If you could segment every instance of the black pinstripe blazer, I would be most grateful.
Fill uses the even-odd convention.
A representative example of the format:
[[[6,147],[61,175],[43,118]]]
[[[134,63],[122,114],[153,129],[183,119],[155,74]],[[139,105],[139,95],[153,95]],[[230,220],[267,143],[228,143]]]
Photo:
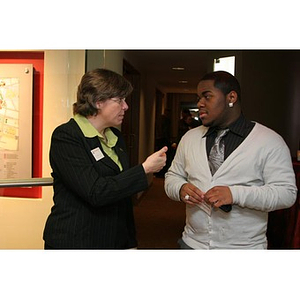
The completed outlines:
[[[104,152],[98,137],[86,138],[73,118],[67,123],[57,127],[52,134],[50,152],[50,163],[52,171],[54,195],[53,197],[54,205],[46,222],[43,237],[46,244],[53,248],[66,249],[123,249],[136,247],[135,230],[131,196],[147,188],[148,182],[142,164],[129,168],[127,155],[125,151],[125,144],[118,129],[111,128],[118,138],[115,150],[124,169],[121,173],[118,166]],[[105,156],[97,161],[91,151],[98,148]]]

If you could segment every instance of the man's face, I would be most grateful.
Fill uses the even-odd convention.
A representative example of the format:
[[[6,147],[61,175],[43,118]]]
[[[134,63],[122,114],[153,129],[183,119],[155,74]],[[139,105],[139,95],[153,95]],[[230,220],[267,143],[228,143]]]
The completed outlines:
[[[226,100],[226,96],[219,89],[214,87],[214,80],[204,80],[199,83],[197,89],[197,93],[199,97],[199,101],[198,101],[197,105],[199,109],[199,115],[203,125],[208,127],[217,126],[222,128],[227,126],[229,121],[228,112],[229,114],[228,104]]]

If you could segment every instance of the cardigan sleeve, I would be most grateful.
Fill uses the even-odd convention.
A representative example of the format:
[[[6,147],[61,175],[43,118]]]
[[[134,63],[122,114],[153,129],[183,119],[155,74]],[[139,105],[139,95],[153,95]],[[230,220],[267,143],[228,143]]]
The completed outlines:
[[[292,162],[289,149],[281,137],[277,136],[275,139],[275,146],[274,141],[267,146],[261,146],[264,159],[262,164],[260,165],[261,169],[260,171],[263,181],[258,183],[253,182],[251,185],[237,185],[229,186],[233,197],[233,204],[236,204],[240,206],[267,212],[290,207],[295,203],[297,194],[297,188],[295,182],[295,176],[292,165]],[[255,157],[251,157],[251,159],[256,159]]]
[[[176,151],[176,154],[169,169],[165,175],[165,182],[164,186],[167,196],[171,199],[176,201],[180,201],[180,197],[179,192],[183,184],[188,183],[188,176],[186,168],[186,145],[185,141],[187,140],[185,135],[181,140]]]

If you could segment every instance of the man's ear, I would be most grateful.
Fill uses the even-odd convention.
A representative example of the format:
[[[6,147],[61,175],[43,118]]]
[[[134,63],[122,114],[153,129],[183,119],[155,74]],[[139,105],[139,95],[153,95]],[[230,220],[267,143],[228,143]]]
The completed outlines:
[[[226,98],[227,98],[228,103],[236,104],[235,103],[237,102],[238,98],[238,96],[236,92],[234,91],[232,91],[228,93]]]

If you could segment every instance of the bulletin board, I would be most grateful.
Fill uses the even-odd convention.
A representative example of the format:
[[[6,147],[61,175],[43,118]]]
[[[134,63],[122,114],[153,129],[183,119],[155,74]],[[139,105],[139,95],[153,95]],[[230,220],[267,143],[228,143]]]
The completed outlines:
[[[9,179],[32,178],[32,121],[33,79],[33,64],[0,64],[0,179]]]
[[[42,111],[43,95],[44,52],[26,52],[18,51],[16,52],[0,52],[0,179],[13,179],[38,178],[42,176],[42,121],[43,109]],[[26,187],[24,188],[0,188],[0,196],[26,198],[41,198],[42,192],[42,187]]]

